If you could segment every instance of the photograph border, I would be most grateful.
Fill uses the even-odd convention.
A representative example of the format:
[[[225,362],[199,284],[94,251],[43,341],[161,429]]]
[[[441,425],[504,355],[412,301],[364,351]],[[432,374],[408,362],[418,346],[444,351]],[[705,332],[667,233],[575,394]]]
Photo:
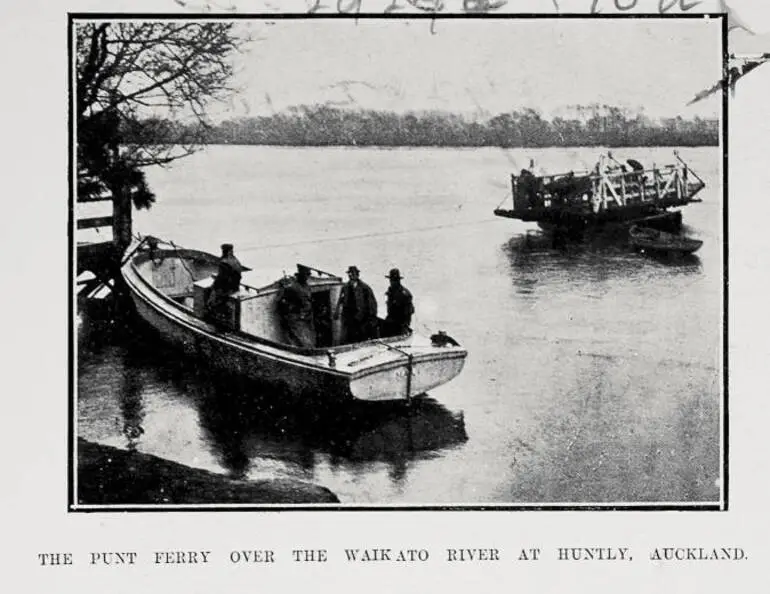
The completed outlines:
[[[728,15],[724,13],[673,14],[643,13],[624,14],[548,13],[422,13],[228,13],[67,12],[67,27],[68,161],[67,165],[68,199],[67,301],[68,305],[67,351],[68,361],[67,490],[67,513],[142,512],[201,512],[250,511],[271,512],[304,511],[322,512],[329,511],[646,511],[729,511],[729,315],[729,234],[728,224],[729,122],[728,71]],[[722,392],[720,421],[721,499],[718,503],[665,502],[661,503],[593,503],[550,504],[546,503],[454,504],[372,504],[134,504],[107,505],[99,504],[81,504],[77,502],[77,462],[76,455],[77,405],[76,377],[77,371],[75,313],[76,309],[75,290],[75,193],[76,175],[74,125],[75,48],[73,38],[75,20],[190,20],[207,21],[258,20],[270,21],[289,20],[342,20],[395,20],[550,20],[555,19],[612,20],[721,19],[722,103],[720,130],[721,151],[723,271],[722,294]]]

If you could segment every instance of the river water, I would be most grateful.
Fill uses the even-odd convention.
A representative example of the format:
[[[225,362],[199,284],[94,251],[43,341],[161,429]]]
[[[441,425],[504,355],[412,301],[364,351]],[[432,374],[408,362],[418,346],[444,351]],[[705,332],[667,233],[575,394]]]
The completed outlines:
[[[233,242],[241,262],[255,270],[244,277],[251,285],[267,282],[301,262],[342,275],[348,265],[356,264],[383,304],[387,269],[399,267],[416,300],[415,328],[447,331],[470,350],[464,373],[413,408],[372,406],[333,411],[289,404],[284,395],[215,375],[199,364],[180,360],[144,333],[98,324],[83,312],[77,319],[77,435],[89,440],[148,453],[191,466],[242,478],[296,478],[329,487],[344,503],[369,505],[719,502],[721,489],[723,258],[721,156],[718,148],[682,148],[679,153],[707,183],[702,202],[684,208],[685,233],[705,241],[697,257],[669,262],[633,253],[620,238],[606,235],[557,246],[534,225],[494,217],[492,211],[506,195],[509,173],[528,165],[530,157],[544,171],[578,170],[594,163],[601,149],[419,149],[299,148],[213,146],[166,169],[148,170],[148,179],[159,200],[152,209],[135,215],[135,230],[217,253],[220,242]],[[615,157],[634,158],[647,165],[672,162],[672,149],[617,149]]]

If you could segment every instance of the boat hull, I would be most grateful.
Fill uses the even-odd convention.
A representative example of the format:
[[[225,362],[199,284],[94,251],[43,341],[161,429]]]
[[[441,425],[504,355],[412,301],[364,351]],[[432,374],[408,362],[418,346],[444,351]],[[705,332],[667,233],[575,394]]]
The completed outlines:
[[[123,277],[138,316],[165,341],[183,352],[227,373],[277,385],[298,395],[321,396],[325,399],[375,401],[409,400],[453,379],[463,368],[468,351],[456,346],[438,347],[425,338],[415,335],[330,348],[300,352],[241,333],[225,330],[196,316],[194,312],[152,288],[135,267],[129,263],[123,266]]]
[[[249,349],[240,348],[212,334],[194,329],[171,319],[133,291],[131,295],[138,316],[155,331],[163,341],[177,348],[187,356],[194,357],[219,370],[256,381],[268,381],[298,394],[322,393],[329,396],[335,396],[342,400],[350,396],[349,387],[350,381],[348,377],[312,367],[301,367],[293,363],[272,358],[263,353],[259,354]]]
[[[683,237],[675,236],[671,234],[653,229],[641,229],[636,227],[632,227],[629,233],[629,242],[633,248],[641,251],[675,255],[690,255],[697,251],[702,245],[703,241]]]
[[[591,228],[617,224],[642,224],[665,231],[677,232],[681,227],[681,212],[668,210],[701,201],[695,197],[705,187],[705,183],[675,152],[673,164],[645,169],[641,163],[632,159],[627,161],[628,166],[618,161],[609,153],[601,156],[595,167],[587,171],[542,175],[534,175],[531,171],[523,170],[521,175],[511,175],[512,208],[498,208],[493,212],[497,216],[520,220],[575,233]]]
[[[356,399],[368,401],[381,401],[393,399],[389,394],[400,394],[399,399],[406,399],[424,394],[428,391],[437,387],[459,374],[464,366],[465,356],[458,352],[455,357],[414,357],[411,365],[401,362],[386,369],[378,369],[370,373],[361,374],[352,378],[350,384],[350,392]]]
[[[683,218],[681,211],[661,211],[657,209],[645,206],[636,208],[630,206],[625,209],[596,214],[577,211],[551,209],[547,211],[527,212],[519,212],[501,209],[495,210],[494,214],[501,217],[521,220],[525,222],[535,222],[542,229],[549,232],[562,231],[574,234],[581,234],[587,231],[608,228],[615,228],[635,224],[642,224],[646,226],[669,232],[678,232],[682,227]]]

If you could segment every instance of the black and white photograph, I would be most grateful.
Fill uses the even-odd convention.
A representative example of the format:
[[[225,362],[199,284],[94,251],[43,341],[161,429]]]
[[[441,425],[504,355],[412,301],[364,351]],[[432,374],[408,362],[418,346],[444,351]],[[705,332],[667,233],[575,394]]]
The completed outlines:
[[[528,15],[473,18],[414,15],[81,15],[69,18],[70,208],[69,332],[70,366],[68,510],[373,510],[726,509],[727,159],[724,18]]]

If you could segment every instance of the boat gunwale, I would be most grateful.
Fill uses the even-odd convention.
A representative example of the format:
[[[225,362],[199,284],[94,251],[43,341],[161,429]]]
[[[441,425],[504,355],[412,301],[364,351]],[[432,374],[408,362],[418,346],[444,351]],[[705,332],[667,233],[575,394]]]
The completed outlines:
[[[356,379],[404,365],[404,359],[400,358],[382,362],[356,370],[344,370],[331,367],[324,361],[330,352],[336,354],[381,345],[393,350],[399,349],[388,345],[415,336],[411,333],[385,339],[375,339],[351,344],[307,349],[272,341],[241,331],[228,329],[224,331],[194,315],[190,309],[164,294],[138,271],[135,260],[148,254],[138,254],[128,261],[134,278],[139,279],[149,292],[143,291],[124,274],[124,278],[134,293],[160,314],[171,317],[175,323],[182,325],[190,330],[247,352],[315,370],[340,377]],[[467,357],[467,350],[461,346],[444,348],[445,350],[414,354],[413,358],[423,362]],[[217,258],[206,252],[181,248],[179,250],[203,255],[209,258]],[[311,357],[311,360],[282,356],[281,353]],[[160,307],[149,299],[150,294],[161,301],[165,308]],[[278,352],[273,353],[258,347],[268,347]],[[403,345],[399,348],[410,349],[412,345]]]
[[[239,340],[237,336],[231,335],[215,334],[189,324],[188,319],[201,322],[199,318],[187,315],[183,317],[175,316],[176,310],[184,311],[180,308],[173,308],[168,311],[162,309],[150,300],[149,295],[134,289],[133,294],[144,301],[151,308],[160,314],[170,318],[172,322],[186,327],[192,332],[201,334],[208,338],[224,343],[227,347],[240,350],[249,355],[269,358],[279,363],[301,367],[309,371],[322,373],[349,381],[355,381],[371,375],[405,366],[405,360],[401,358],[381,362],[356,370],[347,370],[335,368],[321,363],[322,359],[319,355],[310,360],[281,356],[282,349],[277,348],[275,353],[258,348],[270,345],[256,345],[251,341]],[[466,359],[468,353],[463,347],[414,355],[413,360],[419,363],[427,363],[436,360]]]

